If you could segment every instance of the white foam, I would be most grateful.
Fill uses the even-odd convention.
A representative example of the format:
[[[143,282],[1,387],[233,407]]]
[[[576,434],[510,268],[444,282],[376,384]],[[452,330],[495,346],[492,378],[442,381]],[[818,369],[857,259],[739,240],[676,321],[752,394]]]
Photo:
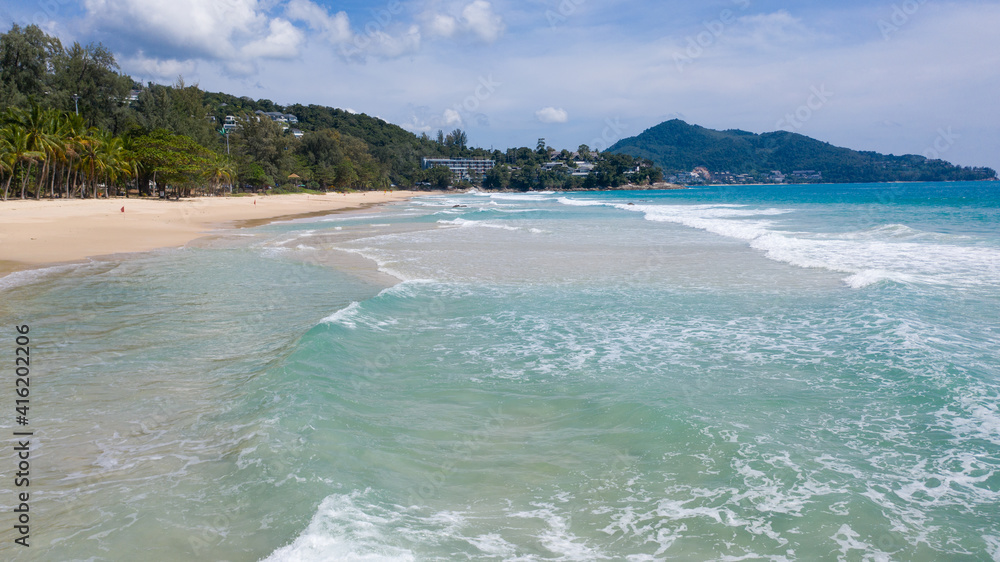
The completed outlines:
[[[989,550],[988,554],[994,562],[1000,562],[1000,536],[992,535],[984,535],[983,538]]]
[[[552,197],[545,197],[545,195],[551,195],[555,192],[548,191],[550,192],[538,192],[531,194],[515,194],[497,193],[489,194],[489,198],[496,200],[525,201],[532,201],[536,202],[539,201],[552,200]]]
[[[397,262],[384,258],[377,248],[366,247],[364,248],[338,248],[342,251],[359,255],[374,262],[379,271],[403,282],[412,281],[428,281],[427,279],[410,276],[391,266]]]
[[[770,259],[803,268],[821,268],[849,275],[843,281],[852,288],[862,288],[885,281],[905,283],[947,284],[973,286],[996,285],[1000,279],[1000,249],[971,244],[968,237],[921,231],[902,224],[881,225],[861,231],[842,233],[807,233],[782,230],[775,218],[792,213],[791,209],[773,208],[754,208],[743,205],[724,204],[714,205],[642,205],[596,200],[582,200],[563,197],[558,201],[567,205],[584,206],[604,205],[632,212],[641,212],[648,221],[673,223],[744,241]]]
[[[412,561],[416,559],[411,550],[391,544],[393,537],[392,528],[400,521],[400,515],[370,506],[365,506],[372,509],[362,509],[362,493],[355,492],[349,495],[332,495],[323,500],[308,527],[293,543],[277,550],[264,560],[268,562],[355,561],[378,562]]]
[[[520,231],[520,228],[498,223],[491,221],[473,221],[461,218],[457,218],[453,220],[438,220],[438,224],[445,224],[460,227],[468,228],[473,227],[498,229],[510,231]]]
[[[337,323],[354,330],[358,325],[353,321],[360,311],[360,304],[357,302],[351,302],[348,306],[335,312],[321,321],[321,323],[328,323],[330,324]]]
[[[549,527],[538,535],[539,542],[547,549],[555,554],[559,555],[561,560],[586,561],[608,558],[595,547],[589,546],[584,539],[573,534],[569,529],[569,521],[567,517],[559,514],[553,504],[539,504],[537,509],[532,511],[513,513],[510,517],[523,518],[535,518],[543,520]]]
[[[996,392],[991,392],[985,389],[972,387],[965,390],[962,396],[958,398],[957,403],[944,408],[935,413],[941,425],[949,428],[951,433],[957,438],[962,440],[973,439],[982,439],[1000,447],[1000,409]]]
[[[865,270],[852,275],[844,279],[845,283],[852,288],[859,289],[885,281],[891,281],[904,282],[908,280],[912,280],[912,278],[884,270],[876,270]]]
[[[507,213],[511,214],[518,213],[545,212],[545,209],[536,209],[532,208],[524,209],[510,209],[498,208],[491,206],[486,207],[477,208],[477,212],[492,212]]]
[[[344,214],[322,219],[318,222],[334,222],[349,221],[364,220],[382,217],[380,214],[359,214],[357,215]]]
[[[305,238],[310,238],[317,232],[314,230],[304,230],[306,231],[297,232],[292,235],[281,240],[270,243],[277,246],[285,246],[291,243],[299,240]]]
[[[500,535],[493,533],[482,535],[472,538],[466,540],[488,556],[508,558],[516,555],[517,551],[516,546],[503,539]]]
[[[591,200],[573,199],[566,197],[561,197],[556,200],[563,204],[573,206],[615,206],[615,203],[597,200]]]
[[[873,550],[872,546],[860,540],[860,535],[856,532],[847,524],[843,524],[835,534],[829,537],[839,545],[842,559],[847,558],[850,551],[855,550],[862,550],[865,554],[864,559],[879,562],[888,562],[890,559],[888,554],[878,551]]]
[[[6,290],[20,286],[28,285],[47,276],[69,271],[90,264],[69,264],[36,269],[31,269],[13,272],[0,278],[0,291]]]

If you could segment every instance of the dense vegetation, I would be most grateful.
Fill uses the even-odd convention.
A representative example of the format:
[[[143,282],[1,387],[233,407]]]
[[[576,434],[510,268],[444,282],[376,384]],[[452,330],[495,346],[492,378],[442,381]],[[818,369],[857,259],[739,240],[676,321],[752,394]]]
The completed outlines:
[[[3,196],[38,197],[44,196],[81,197],[136,193],[149,196],[157,189],[178,197],[193,192],[225,192],[274,188],[286,190],[317,189],[386,189],[392,187],[448,187],[454,180],[446,168],[421,169],[421,157],[493,158],[499,166],[484,178],[471,178],[471,183],[499,189],[543,189],[612,186],[662,177],[645,162],[629,157],[580,154],[575,157],[596,162],[598,168],[587,178],[571,176],[575,161],[565,149],[559,156],[566,165],[554,171],[541,168],[555,153],[545,146],[494,152],[468,146],[467,134],[459,129],[432,137],[416,135],[374,117],[316,105],[281,106],[271,101],[206,92],[179,79],[174,85],[140,84],[121,72],[113,54],[101,45],[66,46],[34,25],[24,28],[15,25],[0,37],[0,174]],[[294,127],[258,115],[262,111],[296,115]],[[235,118],[237,127],[223,128],[227,116]]]
[[[940,181],[979,180],[995,178],[996,172],[989,168],[972,168],[955,166],[942,160],[933,160],[917,155],[895,156],[840,148],[799,134],[781,131],[759,135],[739,130],[715,131],[674,119],[651,128],[637,136],[619,141],[608,151],[651,160],[668,173],[692,170],[701,166],[712,172],[730,172],[734,174],[747,174],[759,181],[775,170],[788,174],[798,170],[813,170],[822,173],[822,182]]]

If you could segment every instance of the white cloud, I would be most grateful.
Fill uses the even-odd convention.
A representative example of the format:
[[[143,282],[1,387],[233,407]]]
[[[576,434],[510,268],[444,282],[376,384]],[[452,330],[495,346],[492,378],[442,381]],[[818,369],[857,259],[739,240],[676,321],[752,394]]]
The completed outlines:
[[[561,108],[550,107],[546,107],[535,112],[536,117],[540,122],[549,124],[558,123],[567,123],[569,119],[567,111]]]
[[[268,59],[291,59],[300,56],[305,34],[287,19],[270,17],[267,10],[273,7],[271,0],[173,0],[169,3],[158,0],[83,0],[87,15],[86,26],[114,38],[112,42],[124,45],[124,52],[118,54],[123,61],[130,58],[131,67],[159,78],[172,71],[191,72],[195,61],[218,62],[225,72],[233,76],[248,76],[257,72],[261,63]]]
[[[298,55],[300,47],[304,40],[304,34],[287,20],[281,19],[272,19],[269,25],[269,35],[262,39],[249,43],[243,47],[242,53],[250,57],[281,58],[293,58]]]
[[[449,38],[455,35],[458,29],[458,22],[454,17],[442,14],[435,14],[430,17],[430,20],[427,25],[429,32],[434,35]]]
[[[391,58],[399,57],[415,51],[419,49],[421,41],[421,34],[418,26],[412,25],[405,32],[395,36],[381,31],[377,31],[368,37],[369,41],[368,51],[372,54],[382,57]]]
[[[419,49],[421,41],[420,28],[414,24],[407,27],[393,24],[391,16],[387,20],[373,19],[365,25],[363,30],[356,32],[352,29],[348,15],[342,11],[332,15],[323,7],[308,0],[292,0],[286,7],[285,15],[293,20],[304,22],[312,31],[319,32],[324,39],[333,45],[338,46],[338,54],[346,59],[363,61],[372,56],[380,58],[396,58],[413,52]]]
[[[462,10],[463,25],[484,42],[491,43],[496,41],[503,33],[506,28],[502,18],[494,12],[492,4],[485,0],[476,0]]]
[[[110,32],[141,36],[159,43],[166,47],[208,58],[226,59],[238,56],[239,49],[237,45],[267,33],[269,20],[259,7],[256,0],[233,0],[211,2],[200,0],[175,0],[168,2],[157,0],[85,0],[84,5],[90,18],[91,25]]]
[[[451,14],[429,11],[423,14],[420,18],[428,35],[446,38],[454,38],[464,35],[473,37],[480,41],[487,43],[493,43],[502,36],[506,28],[503,18],[496,14],[491,3],[486,0],[476,0],[463,6],[453,6]]]
[[[191,60],[181,61],[174,59],[163,60],[146,57],[143,52],[139,51],[136,56],[122,59],[120,63],[124,71],[141,80],[148,79],[155,81],[171,81],[180,76],[190,75],[196,72],[197,63]]]
[[[320,32],[325,39],[331,43],[338,44],[352,40],[354,35],[351,29],[348,15],[343,10],[331,16],[326,9],[308,0],[293,0],[286,6],[286,16],[293,20],[305,22],[311,30]]]
[[[445,109],[443,116],[443,124],[446,126],[462,125],[462,119],[460,114],[457,110],[453,109]]]
[[[793,16],[786,10],[779,11],[767,14],[759,14],[741,17],[737,20],[740,27],[733,35],[735,39],[744,42],[750,42],[759,46],[781,44],[812,39],[816,35],[808,29],[800,19]]]

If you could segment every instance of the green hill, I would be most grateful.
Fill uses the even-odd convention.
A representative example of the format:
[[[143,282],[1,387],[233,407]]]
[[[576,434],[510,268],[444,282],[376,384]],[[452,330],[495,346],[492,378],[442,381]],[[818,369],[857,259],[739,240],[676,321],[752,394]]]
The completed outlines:
[[[701,166],[713,173],[747,174],[755,181],[764,179],[774,170],[789,175],[796,171],[810,170],[821,173],[822,179],[810,180],[837,183],[860,182],[984,180],[996,177],[996,172],[989,168],[972,168],[956,166],[942,160],[932,160],[916,155],[898,156],[856,151],[832,145],[800,134],[782,131],[759,134],[738,130],[716,131],[674,119],[648,129],[639,135],[616,142],[608,151],[651,160],[668,174],[674,172],[687,172]]]

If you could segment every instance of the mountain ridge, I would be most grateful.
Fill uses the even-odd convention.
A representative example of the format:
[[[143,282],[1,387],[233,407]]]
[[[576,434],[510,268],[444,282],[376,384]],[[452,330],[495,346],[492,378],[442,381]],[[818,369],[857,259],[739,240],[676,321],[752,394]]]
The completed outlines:
[[[689,172],[697,168],[705,168],[711,173],[727,177],[746,175],[748,181],[775,181],[774,170],[788,176],[797,171],[813,171],[808,180],[835,183],[856,183],[902,181],[955,181],[996,179],[996,171],[987,167],[960,167],[942,160],[933,160],[917,155],[886,155],[871,151],[859,151],[837,146],[798,133],[778,131],[759,134],[735,129],[721,131],[690,124],[678,119],[672,119],[651,127],[638,135],[615,142],[607,151],[648,159],[664,170],[665,174]]]

